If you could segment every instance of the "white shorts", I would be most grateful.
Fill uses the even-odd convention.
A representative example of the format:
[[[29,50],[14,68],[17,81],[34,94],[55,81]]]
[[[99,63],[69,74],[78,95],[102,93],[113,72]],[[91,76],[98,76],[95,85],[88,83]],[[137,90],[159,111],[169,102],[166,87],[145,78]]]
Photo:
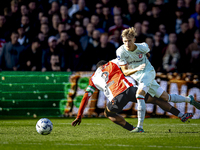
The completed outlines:
[[[155,78],[156,74],[154,70],[151,70],[151,71],[143,73],[138,82],[138,89],[144,89],[144,91],[148,92],[153,98],[154,96],[158,98],[159,98],[164,91],[156,81]]]

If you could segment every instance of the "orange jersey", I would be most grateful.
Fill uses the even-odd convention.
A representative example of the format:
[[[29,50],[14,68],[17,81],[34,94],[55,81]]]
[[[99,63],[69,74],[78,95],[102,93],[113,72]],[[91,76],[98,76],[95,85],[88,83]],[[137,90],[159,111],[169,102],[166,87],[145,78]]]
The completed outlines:
[[[99,67],[91,77],[89,81],[89,84],[86,90],[86,92],[81,102],[81,106],[80,104],[78,115],[77,118],[80,118],[86,105],[88,100],[95,90],[96,89],[103,91],[106,97],[111,101],[112,101],[112,99],[124,91],[131,86],[133,86],[133,84],[128,81],[125,77],[120,68],[116,60],[111,60],[113,61],[110,61],[106,64],[101,67]]]
[[[100,90],[104,92],[105,95],[110,101],[119,94],[126,90],[128,87],[132,86],[132,84],[128,82],[128,81],[125,77],[115,59],[111,61],[108,62],[108,63],[97,69],[90,79],[89,84],[90,88],[91,86]]]

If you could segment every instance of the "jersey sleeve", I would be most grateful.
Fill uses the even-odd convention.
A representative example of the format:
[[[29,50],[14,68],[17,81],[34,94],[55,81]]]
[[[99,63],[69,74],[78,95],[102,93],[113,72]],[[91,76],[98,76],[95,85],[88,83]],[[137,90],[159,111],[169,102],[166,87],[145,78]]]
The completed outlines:
[[[122,46],[118,48],[116,52],[118,63],[120,65],[126,65],[127,63],[127,62],[124,55],[122,48]]]
[[[146,54],[146,53],[150,52],[150,50],[147,43],[143,42],[142,44],[141,42],[141,47],[140,47],[142,51],[142,52]]]
[[[81,102],[78,112],[77,118],[82,118],[82,115],[87,104],[89,99],[92,95],[96,89],[96,88],[94,84],[91,79],[92,78],[90,78],[88,87],[87,87],[84,95],[81,101]]]

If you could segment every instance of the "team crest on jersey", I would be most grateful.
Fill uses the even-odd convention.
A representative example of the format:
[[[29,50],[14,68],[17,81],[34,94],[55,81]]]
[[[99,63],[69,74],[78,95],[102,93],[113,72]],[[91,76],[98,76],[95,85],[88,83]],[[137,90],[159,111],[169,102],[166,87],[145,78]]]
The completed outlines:
[[[138,57],[141,58],[142,58],[143,54],[139,54]]]

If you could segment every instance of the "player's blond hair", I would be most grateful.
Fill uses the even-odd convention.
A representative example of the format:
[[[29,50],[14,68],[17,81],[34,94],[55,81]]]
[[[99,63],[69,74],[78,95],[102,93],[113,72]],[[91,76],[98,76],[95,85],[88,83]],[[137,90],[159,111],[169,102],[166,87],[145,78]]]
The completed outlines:
[[[121,35],[123,39],[123,37],[130,38],[136,38],[134,37],[138,34],[136,32],[136,28],[132,27],[129,28],[124,30],[123,31]]]

